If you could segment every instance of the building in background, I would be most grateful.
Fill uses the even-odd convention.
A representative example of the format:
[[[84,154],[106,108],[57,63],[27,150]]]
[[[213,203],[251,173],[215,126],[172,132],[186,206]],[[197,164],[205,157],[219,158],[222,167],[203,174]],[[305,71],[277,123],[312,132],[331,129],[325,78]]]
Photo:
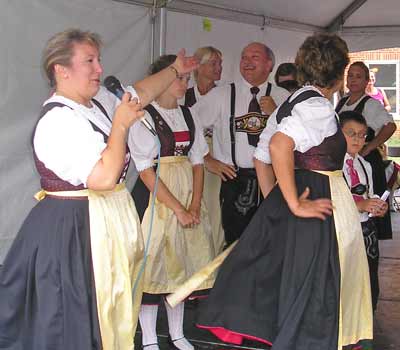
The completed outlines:
[[[363,51],[350,53],[350,59],[351,63],[357,61],[364,61],[369,68],[376,72],[376,78],[375,87],[385,91],[391,107],[390,113],[392,114],[397,125],[397,130],[388,143],[392,143],[398,145],[400,144],[400,48],[386,48],[388,49],[383,49],[367,51]]]

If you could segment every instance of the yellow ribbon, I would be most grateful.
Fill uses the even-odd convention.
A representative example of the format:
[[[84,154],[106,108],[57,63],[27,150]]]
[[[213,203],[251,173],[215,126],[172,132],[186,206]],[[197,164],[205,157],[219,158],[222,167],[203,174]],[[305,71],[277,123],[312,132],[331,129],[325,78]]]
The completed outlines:
[[[158,161],[158,159],[154,161],[154,164],[160,163],[161,164],[176,163],[183,162],[188,160],[188,157],[186,156],[168,156],[164,157],[160,157],[160,161]]]
[[[342,177],[343,175],[343,171],[341,170],[328,171],[316,170],[310,170],[317,173],[331,177]]]
[[[93,191],[89,189],[76,190],[70,191],[47,191],[43,189],[39,190],[34,196],[35,199],[39,201],[43,200],[47,195],[49,195],[59,197],[88,197],[89,195],[89,191]],[[120,191],[125,188],[125,182],[124,182],[117,184],[113,190],[105,191],[94,191],[99,195],[112,193],[110,192]]]

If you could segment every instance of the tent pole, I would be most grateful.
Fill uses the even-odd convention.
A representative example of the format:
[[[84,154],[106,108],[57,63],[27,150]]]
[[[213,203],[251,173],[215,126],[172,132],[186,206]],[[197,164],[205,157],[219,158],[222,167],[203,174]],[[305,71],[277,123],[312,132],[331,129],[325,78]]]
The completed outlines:
[[[166,15],[167,11],[165,7],[160,7],[162,8],[157,7],[157,0],[154,0],[154,6],[152,7],[151,20],[151,61],[152,63],[160,56],[165,54],[166,46]]]

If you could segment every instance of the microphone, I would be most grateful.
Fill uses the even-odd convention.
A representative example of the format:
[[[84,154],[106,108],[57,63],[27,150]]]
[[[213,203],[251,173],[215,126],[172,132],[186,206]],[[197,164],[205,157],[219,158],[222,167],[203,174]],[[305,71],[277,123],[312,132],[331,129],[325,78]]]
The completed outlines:
[[[107,90],[114,94],[115,96],[121,100],[123,95],[125,92],[119,80],[114,76],[109,76],[105,78],[103,83]],[[155,136],[157,136],[157,134],[153,127],[144,116],[140,120],[143,125]]]

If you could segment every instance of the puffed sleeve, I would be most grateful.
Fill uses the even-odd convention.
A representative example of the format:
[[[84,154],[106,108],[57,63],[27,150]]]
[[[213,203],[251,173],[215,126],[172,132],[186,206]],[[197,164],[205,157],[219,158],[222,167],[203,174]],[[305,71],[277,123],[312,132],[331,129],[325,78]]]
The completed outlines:
[[[367,121],[368,126],[370,126],[375,132],[379,132],[381,128],[389,123],[394,123],[393,117],[384,107],[380,102],[372,98],[371,98],[366,102],[363,114]]]
[[[144,170],[153,166],[154,158],[158,155],[158,151],[157,140],[155,136],[151,134],[149,130],[140,122],[135,122],[130,128],[128,138],[128,145],[137,170],[140,172]],[[154,128],[154,122],[146,110],[145,117]]]
[[[255,158],[267,164],[271,164],[271,160],[269,150],[269,146],[270,140],[276,131],[277,127],[276,115],[278,110],[278,107],[268,119],[267,124],[260,136],[258,144],[256,149],[254,153],[254,158]]]
[[[197,119],[195,116],[196,112],[191,108],[191,112],[194,120],[195,126],[195,139],[191,148],[188,155],[190,160],[193,165],[202,164],[204,163],[204,157],[209,151],[209,150],[208,146],[204,137],[203,129],[198,125]]]
[[[77,185],[84,184],[86,187],[87,180],[95,165],[101,159],[101,155],[106,146],[102,133],[94,131],[89,121],[74,111],[67,107],[55,107],[43,116],[37,126],[34,139],[34,147],[37,157],[44,163],[46,167],[54,172],[57,176],[73,185]]]
[[[337,126],[336,115],[332,105],[326,98],[320,97],[312,97],[300,103],[296,104],[292,110],[291,115],[283,119],[277,126],[277,131],[283,133],[293,139],[295,146],[295,150],[303,153],[309,150],[309,149],[322,143],[325,138],[333,135],[337,130]]]

